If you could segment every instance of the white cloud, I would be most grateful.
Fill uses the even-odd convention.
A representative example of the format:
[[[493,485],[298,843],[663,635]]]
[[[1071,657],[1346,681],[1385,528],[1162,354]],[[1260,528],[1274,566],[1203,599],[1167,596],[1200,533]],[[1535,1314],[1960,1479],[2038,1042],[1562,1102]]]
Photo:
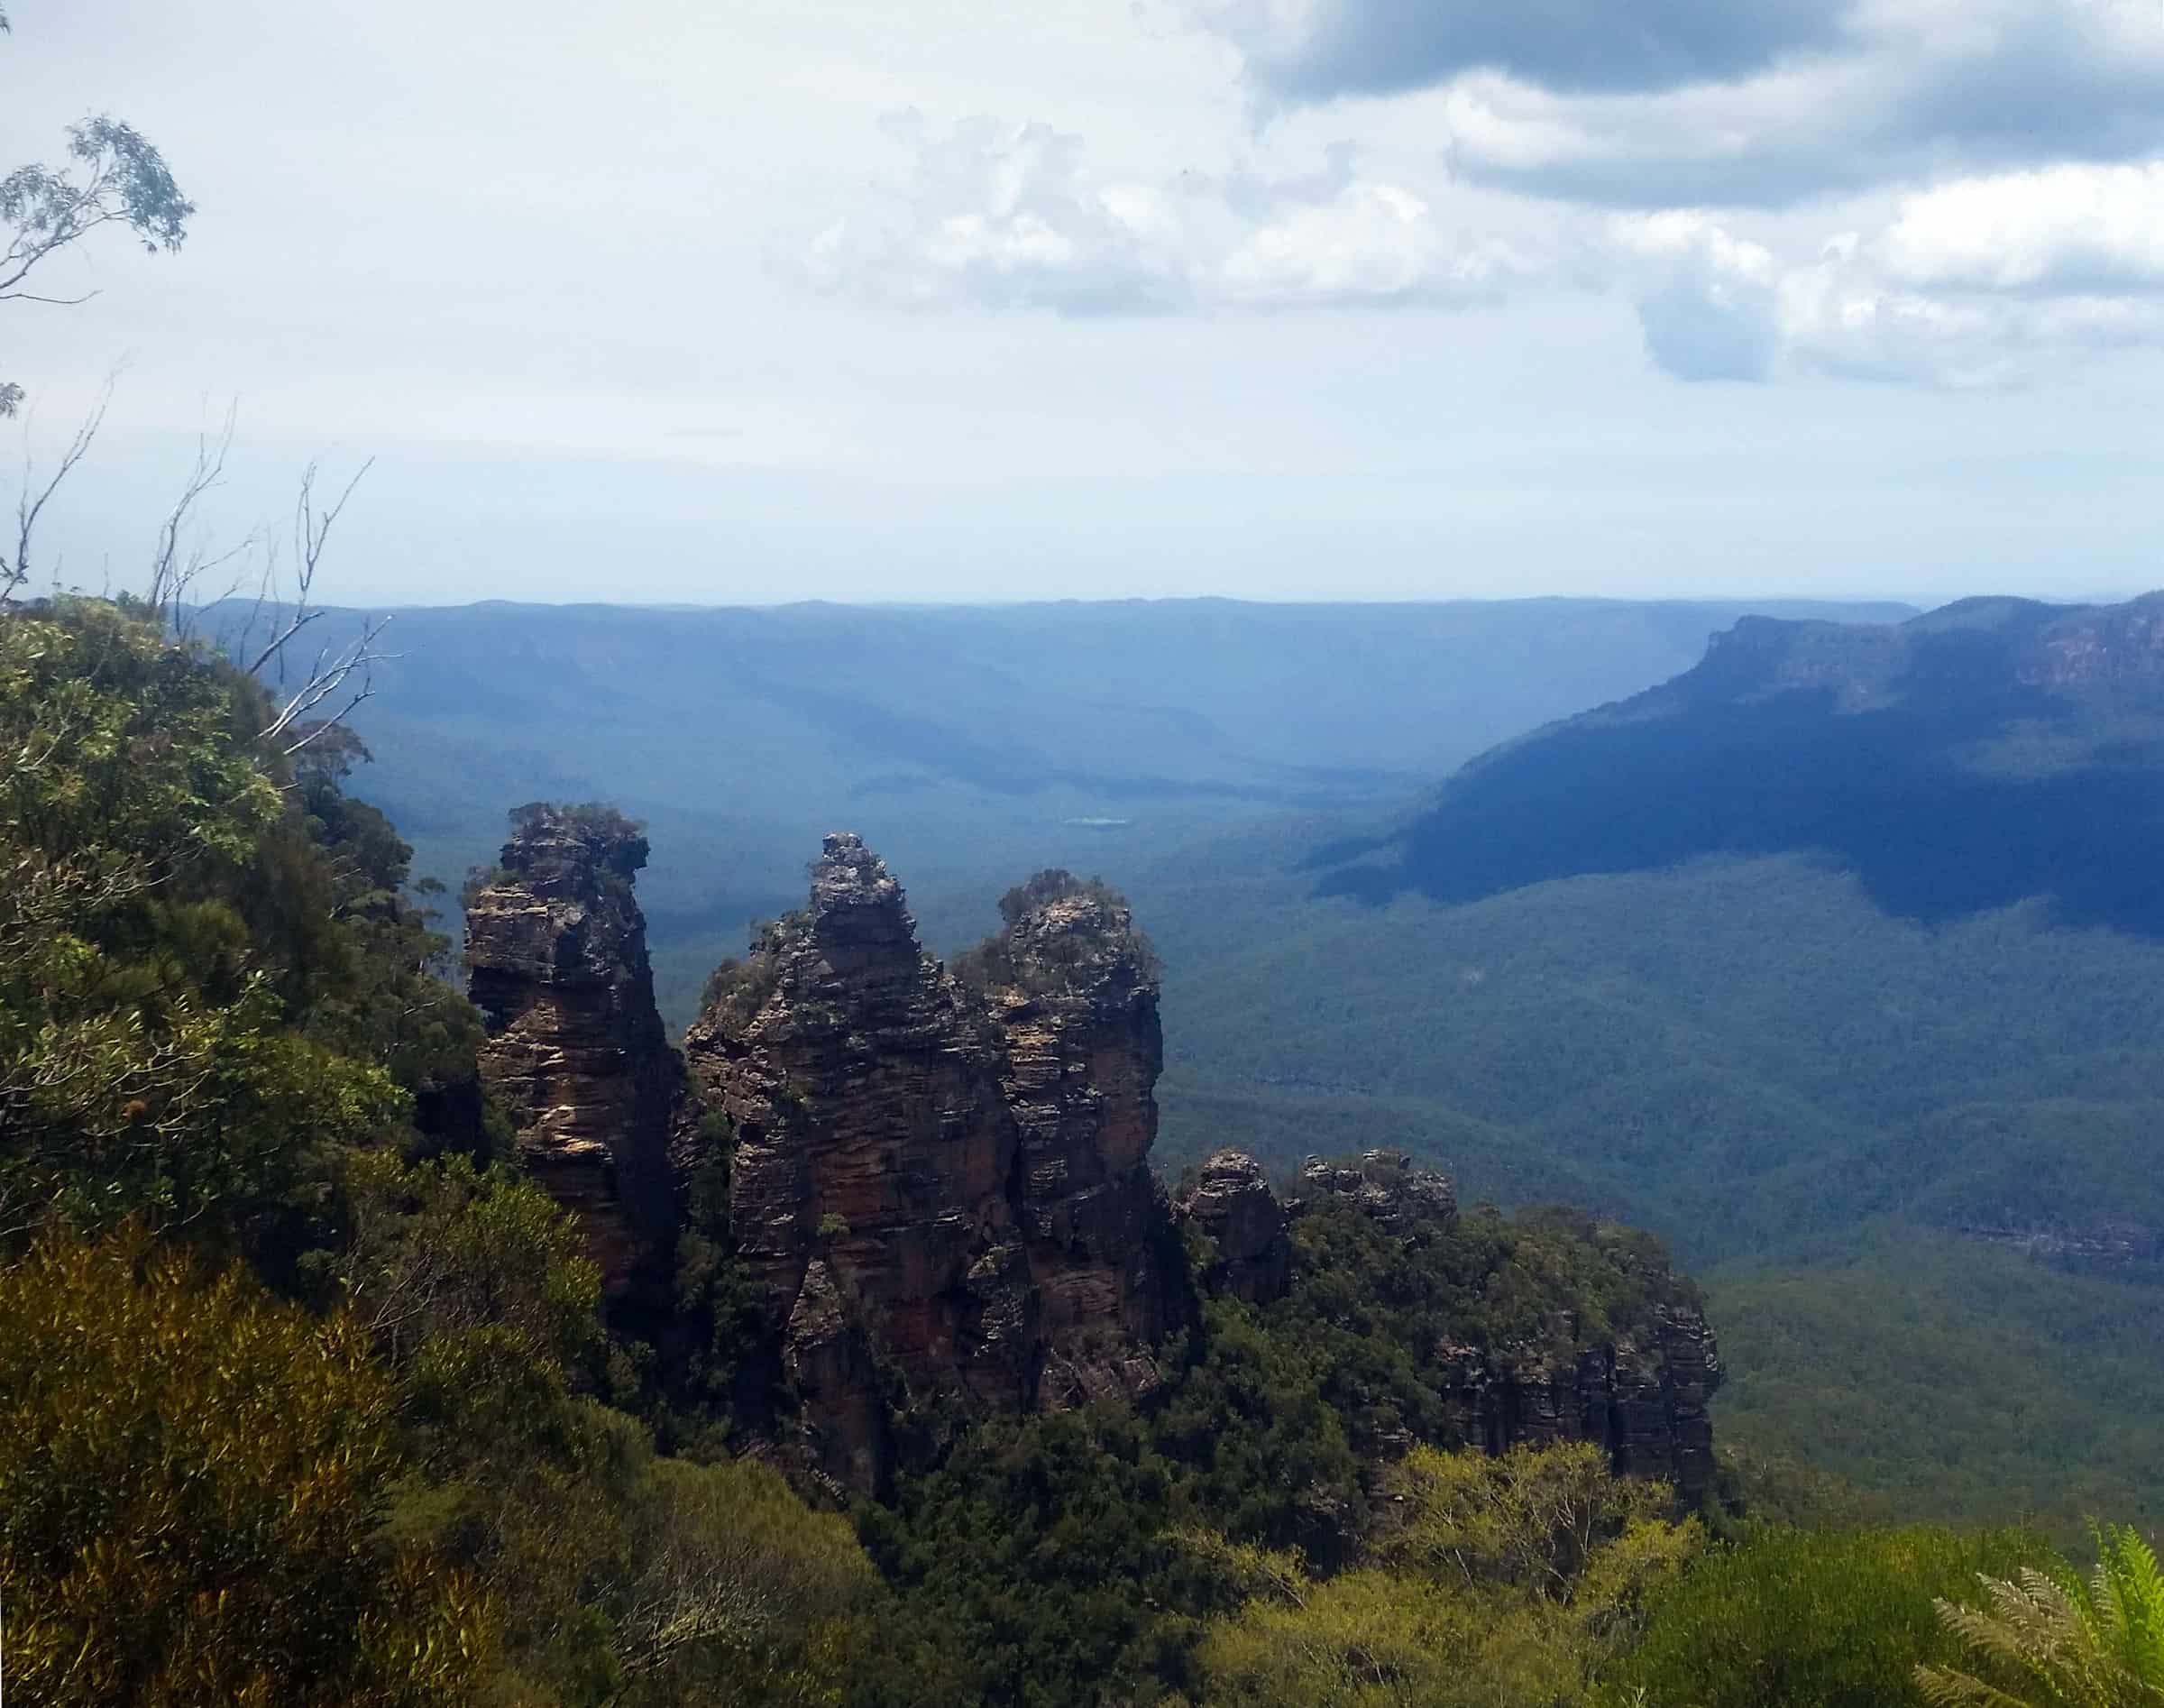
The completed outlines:
[[[2164,161],[2117,166],[2072,165],[1954,181],[1907,197],[1882,245],[1891,275],[1915,285],[2006,291],[2157,288],[2164,285]]]
[[[1837,234],[1810,259],[1786,259],[1701,212],[1615,216],[1608,226],[1616,258],[1636,297],[1650,354],[1682,379],[1770,379],[1802,371],[1966,389],[2024,384],[2107,350],[2164,344],[2164,243],[2156,236],[2164,209],[2164,164],[2133,167],[2074,167],[1958,179],[1903,198],[1881,230]]]
[[[1276,308],[1408,304],[1460,308],[1495,300],[1508,286],[1545,273],[1521,240],[1463,228],[1437,207],[1438,190],[1357,176],[1350,152],[1334,149],[1324,172],[1276,179],[1249,170],[1223,178],[1188,171],[1158,183],[1099,183],[1084,169],[1081,140],[1039,124],[1004,125],[977,118],[935,136],[913,118],[895,128],[915,151],[911,174],[884,218],[861,213],[833,224],[812,241],[794,270],[815,290],[910,308],[1038,308],[1065,313],[1139,313],[1213,306]]]
[[[1092,184],[1081,172],[1079,139],[1041,124],[1008,126],[977,118],[935,137],[912,115],[891,126],[916,150],[912,177],[886,218],[861,215],[833,223],[814,239],[801,260],[802,276],[819,290],[900,306],[935,307],[958,301],[1070,312],[1143,311],[1178,306],[1192,291],[1178,223],[1148,187]]]
[[[1648,354],[1662,371],[1683,380],[1767,381],[1807,373],[1963,390],[2029,384],[2103,351],[2164,343],[2164,162],[2077,165],[1954,178],[1879,205],[1868,228],[1797,243],[1795,217],[1757,232],[1732,213],[1677,207],[1592,218],[1554,205],[1518,203],[1517,222],[1490,220],[1498,198],[1401,174],[1370,172],[1349,147],[1307,176],[1187,171],[1150,182],[1097,180],[1076,135],[978,119],[937,133],[912,117],[890,127],[912,151],[908,178],[882,208],[836,223],[810,244],[794,269],[816,290],[860,301],[926,309],[1037,308],[1070,316],[1403,306],[1472,308],[1539,287],[1622,283],[1635,302]]]

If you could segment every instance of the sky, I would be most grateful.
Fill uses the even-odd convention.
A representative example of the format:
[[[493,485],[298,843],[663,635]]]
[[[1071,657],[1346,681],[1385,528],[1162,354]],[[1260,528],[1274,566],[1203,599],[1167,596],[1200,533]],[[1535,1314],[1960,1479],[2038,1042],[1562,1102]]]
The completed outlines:
[[[78,307],[0,301],[0,375],[29,391],[23,420],[0,426],[0,470],[50,459],[115,374],[104,433],[40,523],[45,572],[74,585],[131,585],[202,433],[236,423],[226,481],[202,511],[203,540],[279,539],[301,469],[338,483],[372,457],[326,561],[339,601],[958,600],[1172,596],[1416,599],[1538,594],[2102,598],[2163,583],[2164,0],[745,0],[8,1],[0,51],[0,166],[63,159],[69,124],[109,112],[155,142],[197,210],[179,253],[151,254],[104,232],[37,275]]]

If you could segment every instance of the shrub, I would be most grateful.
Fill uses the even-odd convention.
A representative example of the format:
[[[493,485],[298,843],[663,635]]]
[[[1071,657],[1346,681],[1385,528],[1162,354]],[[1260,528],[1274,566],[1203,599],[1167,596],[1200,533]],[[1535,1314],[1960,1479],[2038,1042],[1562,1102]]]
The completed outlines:
[[[7,1605],[7,1680],[27,1699],[52,1704],[444,1704],[467,1701],[493,1641],[491,1608],[466,1578],[379,1540],[386,1492],[404,1467],[394,1439],[394,1391],[349,1318],[322,1320],[272,1299],[236,1267],[215,1274],[133,1225],[95,1244],[51,1228],[22,1263],[0,1271],[0,1593]]]

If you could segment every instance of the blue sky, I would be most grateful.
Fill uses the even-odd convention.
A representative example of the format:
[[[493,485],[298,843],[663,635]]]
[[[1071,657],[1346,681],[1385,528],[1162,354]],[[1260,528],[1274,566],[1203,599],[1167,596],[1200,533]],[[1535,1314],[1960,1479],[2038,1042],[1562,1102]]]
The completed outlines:
[[[237,407],[238,449],[206,525],[227,537],[278,517],[309,457],[335,473],[375,455],[327,572],[348,601],[953,599],[1215,593],[1275,598],[1494,596],[1530,592],[2098,596],[2154,583],[2164,465],[2153,427],[2164,383],[2164,8],[2150,0],[1188,0],[573,5],[552,0],[388,0],[336,8],[256,0],[14,0],[0,55],[0,159],[57,158],[69,120],[111,110],[156,139],[200,213],[178,256],[87,246],[52,283],[99,294],[78,308],[0,306],[0,366],[32,390],[27,447],[46,455],[120,364],[109,427],[47,534],[66,580],[126,584],[200,426]]]

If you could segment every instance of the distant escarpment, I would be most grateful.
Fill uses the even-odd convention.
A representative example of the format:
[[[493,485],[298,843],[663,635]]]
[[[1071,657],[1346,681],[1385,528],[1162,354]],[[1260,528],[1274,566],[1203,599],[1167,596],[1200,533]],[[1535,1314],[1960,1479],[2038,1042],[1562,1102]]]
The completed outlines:
[[[1454,905],[1569,877],[1661,869],[1702,857],[1809,853],[1852,872],[1884,912],[1932,923],[2048,896],[2064,920],[2164,937],[2164,822],[2153,806],[2164,780],[2164,593],[2117,606],[2063,607],[2011,599],[1969,599],[1894,625],[1747,619],[1712,638],[1702,663],[1666,684],[1494,749],[1458,771],[1424,810],[1382,838],[1339,843],[1317,855],[1322,889],[1377,901],[1408,889]]]
[[[1158,1380],[1151,1352],[1166,1311],[1153,1240],[1164,1226],[1147,1159],[1156,1131],[1154,1085],[1162,1063],[1153,963],[1122,905],[1062,875],[1048,875],[1008,899],[1006,928],[957,977],[922,950],[899,885],[857,837],[828,837],[803,909],[767,928],[747,958],[718,969],[684,1047],[704,1107],[726,1118],[729,1220],[735,1249],[780,1331],[782,1364],[819,1465],[844,1487],[876,1487],[893,1461],[895,1415],[919,1419],[954,1401],[974,1415],[1064,1407],[1099,1394],[1144,1392]]]
[[[1462,1218],[1451,1180],[1395,1152],[1379,1150],[1337,1162],[1312,1158],[1299,1174],[1296,1196],[1280,1202],[1251,1158],[1222,1151],[1202,1164],[1177,1206],[1187,1225],[1204,1236],[1205,1286],[1260,1307],[1279,1319],[1343,1335],[1343,1299],[1364,1294],[1390,1305],[1362,1310],[1362,1332],[1401,1356],[1398,1395],[1376,1394],[1372,1371],[1354,1375],[1363,1397],[1347,1411],[1370,1420],[1369,1455],[1386,1455],[1413,1435],[1498,1453],[1518,1445],[1584,1440],[1605,1448],[1618,1471],[1668,1477],[1692,1503],[1706,1496],[1714,1471],[1710,1400],[1724,1373],[1695,1289],[1673,1272],[1654,1241],[1566,1211],[1536,1212],[1508,1221],[1485,1208]]]
[[[468,991],[487,1025],[480,1062],[485,1082],[515,1126],[521,1158],[538,1180],[576,1217],[611,1300],[658,1307],[664,1300],[676,1215],[668,1145],[683,1084],[682,1068],[655,1007],[643,918],[633,896],[633,876],[645,863],[648,845],[637,827],[609,808],[536,806],[519,809],[496,869],[477,874],[465,896]]]

